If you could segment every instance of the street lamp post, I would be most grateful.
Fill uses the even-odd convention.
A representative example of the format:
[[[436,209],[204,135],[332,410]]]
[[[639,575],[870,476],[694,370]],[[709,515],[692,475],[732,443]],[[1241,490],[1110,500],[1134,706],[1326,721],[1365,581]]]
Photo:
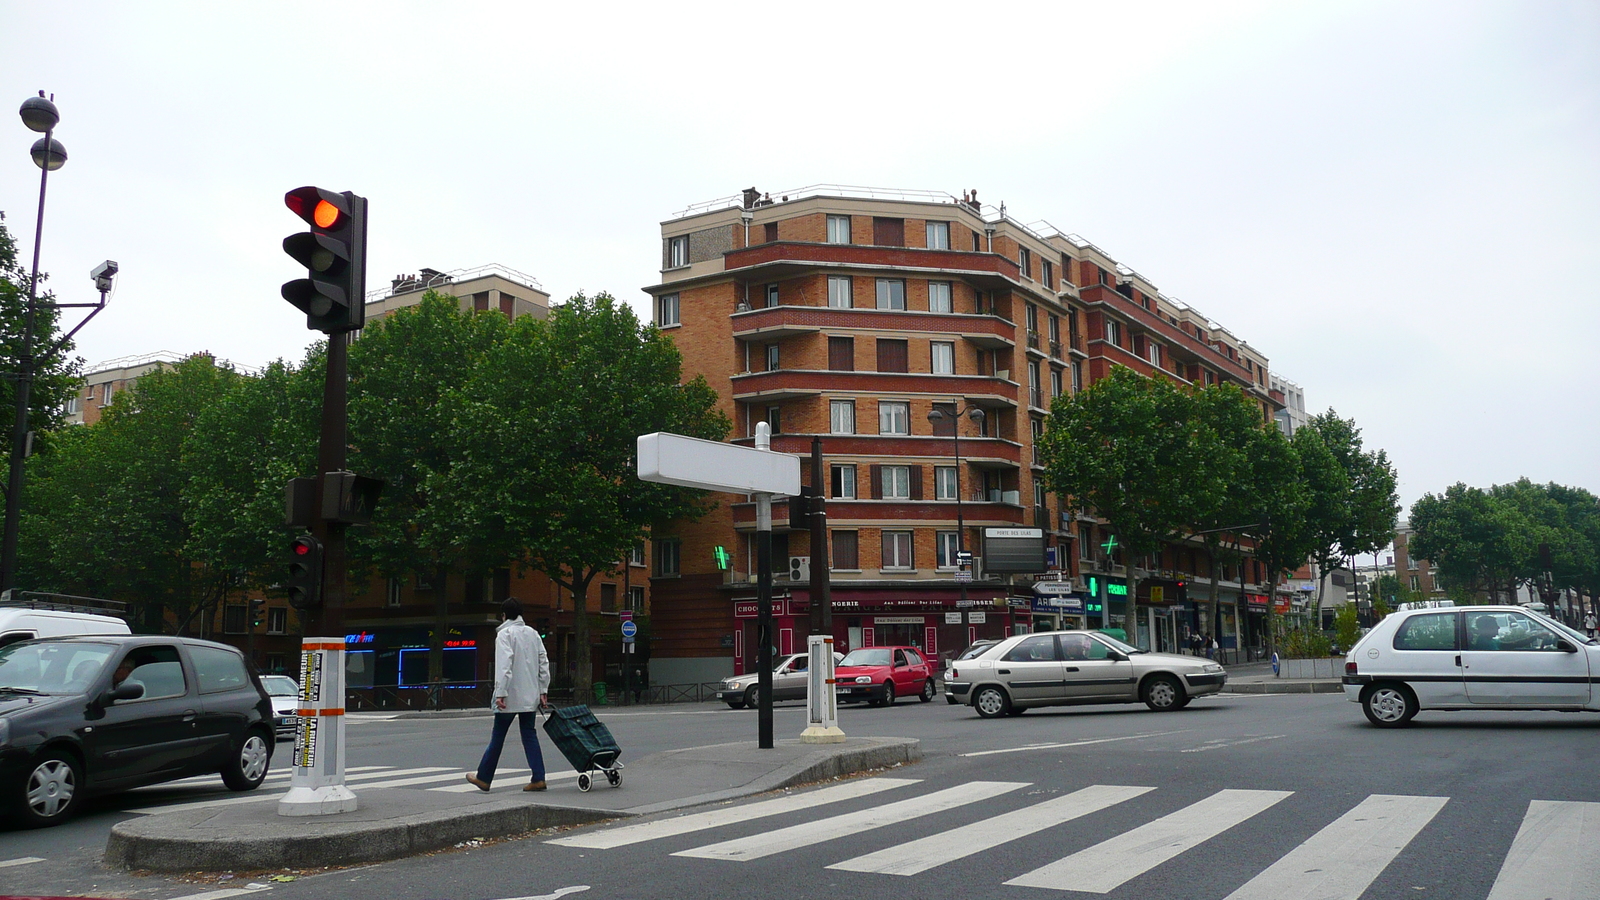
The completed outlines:
[[[965,535],[961,470],[962,466],[959,445],[959,424],[962,416],[966,416],[981,426],[985,416],[983,409],[969,404],[953,414],[948,413],[936,406],[927,413],[928,420],[936,426],[947,418],[951,420],[955,462],[955,489],[957,524],[957,552],[956,557],[957,579],[960,591],[958,604],[961,611],[962,639],[970,642],[970,621],[967,588],[970,571],[964,571],[969,559],[964,548]]]
[[[0,549],[0,591],[14,588],[24,466],[27,453],[28,409],[34,365],[32,346],[37,304],[37,289],[42,231],[48,173],[63,166],[67,157],[63,146],[53,138],[53,130],[60,118],[55,106],[41,91],[40,96],[28,98],[22,105],[19,114],[28,129],[44,134],[31,148],[31,156],[41,170],[41,176],[35,235],[22,346],[15,389],[15,414],[6,500],[3,545]]]

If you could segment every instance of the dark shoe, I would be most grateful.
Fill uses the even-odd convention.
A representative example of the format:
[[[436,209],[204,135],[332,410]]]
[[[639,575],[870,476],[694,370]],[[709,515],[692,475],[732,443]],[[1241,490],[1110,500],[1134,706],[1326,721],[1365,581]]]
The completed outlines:
[[[479,779],[474,774],[467,774],[466,780],[481,791],[486,792],[490,790],[490,784]]]
[[[545,791],[547,788],[546,781],[539,781],[531,782],[522,789],[526,792]]]

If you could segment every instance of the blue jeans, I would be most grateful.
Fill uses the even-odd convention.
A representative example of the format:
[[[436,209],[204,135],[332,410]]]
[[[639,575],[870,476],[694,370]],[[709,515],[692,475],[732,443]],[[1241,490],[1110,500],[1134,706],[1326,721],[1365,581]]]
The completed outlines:
[[[545,771],[536,726],[536,712],[495,713],[492,737],[480,763],[476,777],[486,784],[491,784],[513,719],[519,719],[520,735],[528,765],[531,771],[530,782],[539,782],[545,780]]]

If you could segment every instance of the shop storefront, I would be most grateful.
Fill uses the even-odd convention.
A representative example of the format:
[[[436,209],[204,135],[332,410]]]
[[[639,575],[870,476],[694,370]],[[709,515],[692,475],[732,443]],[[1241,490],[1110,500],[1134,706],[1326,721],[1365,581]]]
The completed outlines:
[[[425,626],[364,631],[346,635],[346,684],[349,689],[384,687],[426,687],[429,683],[429,654],[433,631]],[[444,643],[443,680],[447,683],[469,683],[478,680],[479,650],[476,634],[466,633],[461,628],[451,628]]]
[[[1061,592],[1054,586],[1058,584],[1070,588],[1070,582],[1041,582],[1036,584],[1031,604],[1033,615],[1033,631],[1087,629],[1087,596],[1079,592]]]

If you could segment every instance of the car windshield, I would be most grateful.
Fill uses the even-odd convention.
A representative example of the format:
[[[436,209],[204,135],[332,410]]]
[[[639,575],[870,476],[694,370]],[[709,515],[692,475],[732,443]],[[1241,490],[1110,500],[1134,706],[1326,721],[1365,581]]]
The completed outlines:
[[[276,675],[268,675],[261,678],[262,683],[270,696],[279,697],[297,696],[299,692],[299,686],[293,679],[286,676]]]
[[[7,691],[34,693],[83,693],[90,688],[115,649],[111,644],[77,642],[32,641],[13,644],[0,649],[0,692]]]
[[[970,646],[956,658],[956,661],[962,661],[974,658],[980,655],[999,642],[993,641],[979,641]]]
[[[1551,627],[1560,634],[1580,644],[1596,643],[1597,639],[1590,637],[1548,616],[1523,608],[1522,611],[1527,612],[1535,619]]]
[[[1091,636],[1097,640],[1110,646],[1122,653],[1127,655],[1138,654],[1146,652],[1108,635],[1101,633],[1096,633]]]
[[[858,666],[885,666],[891,664],[891,651],[887,648],[861,648],[851,652],[839,663],[839,667]]]

